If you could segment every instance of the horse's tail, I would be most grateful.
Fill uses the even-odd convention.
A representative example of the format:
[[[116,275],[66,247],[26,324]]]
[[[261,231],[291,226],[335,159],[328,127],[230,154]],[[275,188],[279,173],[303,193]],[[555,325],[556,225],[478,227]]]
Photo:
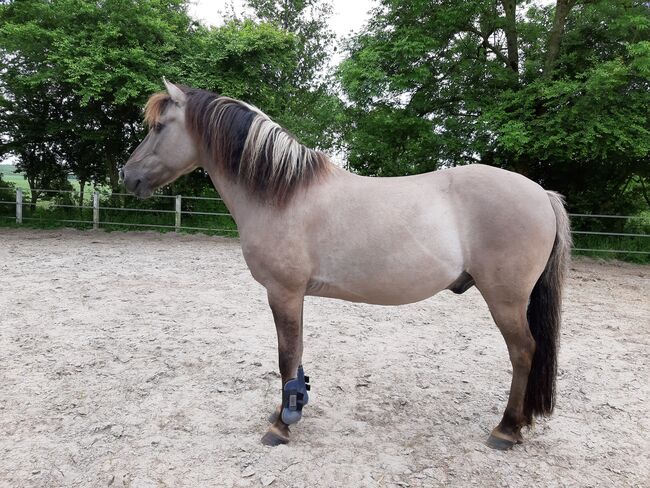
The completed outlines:
[[[527,317],[531,333],[536,343],[536,347],[528,380],[524,403],[524,413],[529,420],[535,415],[547,415],[553,412],[555,404],[555,385],[557,373],[557,362],[561,316],[562,289],[569,261],[572,242],[571,237],[569,217],[564,207],[564,198],[557,193],[548,191],[548,195],[556,218],[556,234],[553,248],[545,268],[532,291],[527,311]]]

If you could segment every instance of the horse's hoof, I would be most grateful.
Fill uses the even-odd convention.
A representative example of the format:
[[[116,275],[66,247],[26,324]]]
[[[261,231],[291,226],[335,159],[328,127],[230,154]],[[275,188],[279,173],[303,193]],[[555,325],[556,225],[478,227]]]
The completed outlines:
[[[523,437],[520,431],[517,431],[515,434],[516,444],[523,444],[524,440],[523,441]]]
[[[275,426],[271,426],[262,438],[262,444],[268,446],[276,446],[289,443],[289,437],[282,434]]]
[[[510,449],[514,446],[516,442],[500,437],[498,437],[493,434],[491,434],[486,442],[489,447],[494,449],[499,450],[505,451]]]
[[[269,415],[267,419],[269,423],[273,424],[280,418],[282,407],[283,406],[279,405],[272,414]]]

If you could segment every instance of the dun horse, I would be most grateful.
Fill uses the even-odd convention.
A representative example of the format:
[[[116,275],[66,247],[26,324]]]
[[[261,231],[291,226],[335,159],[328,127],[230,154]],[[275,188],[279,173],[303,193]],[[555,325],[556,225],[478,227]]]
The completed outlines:
[[[561,197],[520,175],[484,165],[470,165],[410,177],[368,178],[349,173],[330,162],[326,155],[302,145],[258,109],[243,102],[209,92],[166,83],[167,91],[154,94],[146,104],[145,119],[151,130],[121,171],[125,187],[140,198],[150,197],[154,190],[199,167],[206,169],[237,224],[244,258],[254,278],[266,288],[277,331],[282,391],[281,403],[269,420],[273,423],[261,441],[270,445],[289,442],[289,425],[297,423],[308,400],[309,381],[302,369],[303,335],[303,299],[307,295],[384,305],[399,305],[423,300],[445,289],[461,294],[474,285],[479,289],[507,345],[513,371],[509,399],[502,419],[487,439],[491,447],[505,449],[522,442],[521,428],[530,425],[534,416],[550,414],[554,409],[562,283],[570,251],[569,221]]]

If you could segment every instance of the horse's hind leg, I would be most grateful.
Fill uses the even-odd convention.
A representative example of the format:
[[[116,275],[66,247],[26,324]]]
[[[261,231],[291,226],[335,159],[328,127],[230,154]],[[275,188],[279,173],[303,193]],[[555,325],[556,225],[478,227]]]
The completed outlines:
[[[522,439],[520,431],[523,426],[530,424],[531,419],[524,411],[524,402],[529,375],[535,350],[535,342],[529,328],[526,314],[528,297],[524,296],[504,298],[483,294],[493,317],[506,342],[513,370],[511,386],[508,402],[502,419],[498,426],[493,430],[488,440],[488,446],[499,449],[509,449],[516,443],[521,443]]]
[[[283,422],[282,406],[286,403],[284,399],[287,393],[287,383],[294,384],[299,375],[299,367],[301,363],[303,347],[302,314],[304,296],[301,294],[289,293],[282,291],[269,291],[269,302],[275,322],[278,340],[279,366],[283,389],[283,403],[271,417],[272,424],[262,439],[263,444],[269,445],[288,444],[290,435],[289,424],[294,422],[296,417],[300,418],[298,413],[288,411],[284,418],[288,423]],[[289,419],[292,413],[295,419]],[[300,402],[300,398],[296,400]]]

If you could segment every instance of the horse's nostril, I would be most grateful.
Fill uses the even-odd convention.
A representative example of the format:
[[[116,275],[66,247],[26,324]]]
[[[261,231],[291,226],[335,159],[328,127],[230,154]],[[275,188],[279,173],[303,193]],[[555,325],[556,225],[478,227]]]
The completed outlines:
[[[134,190],[138,188],[140,185],[142,180],[141,179],[137,179]]]

